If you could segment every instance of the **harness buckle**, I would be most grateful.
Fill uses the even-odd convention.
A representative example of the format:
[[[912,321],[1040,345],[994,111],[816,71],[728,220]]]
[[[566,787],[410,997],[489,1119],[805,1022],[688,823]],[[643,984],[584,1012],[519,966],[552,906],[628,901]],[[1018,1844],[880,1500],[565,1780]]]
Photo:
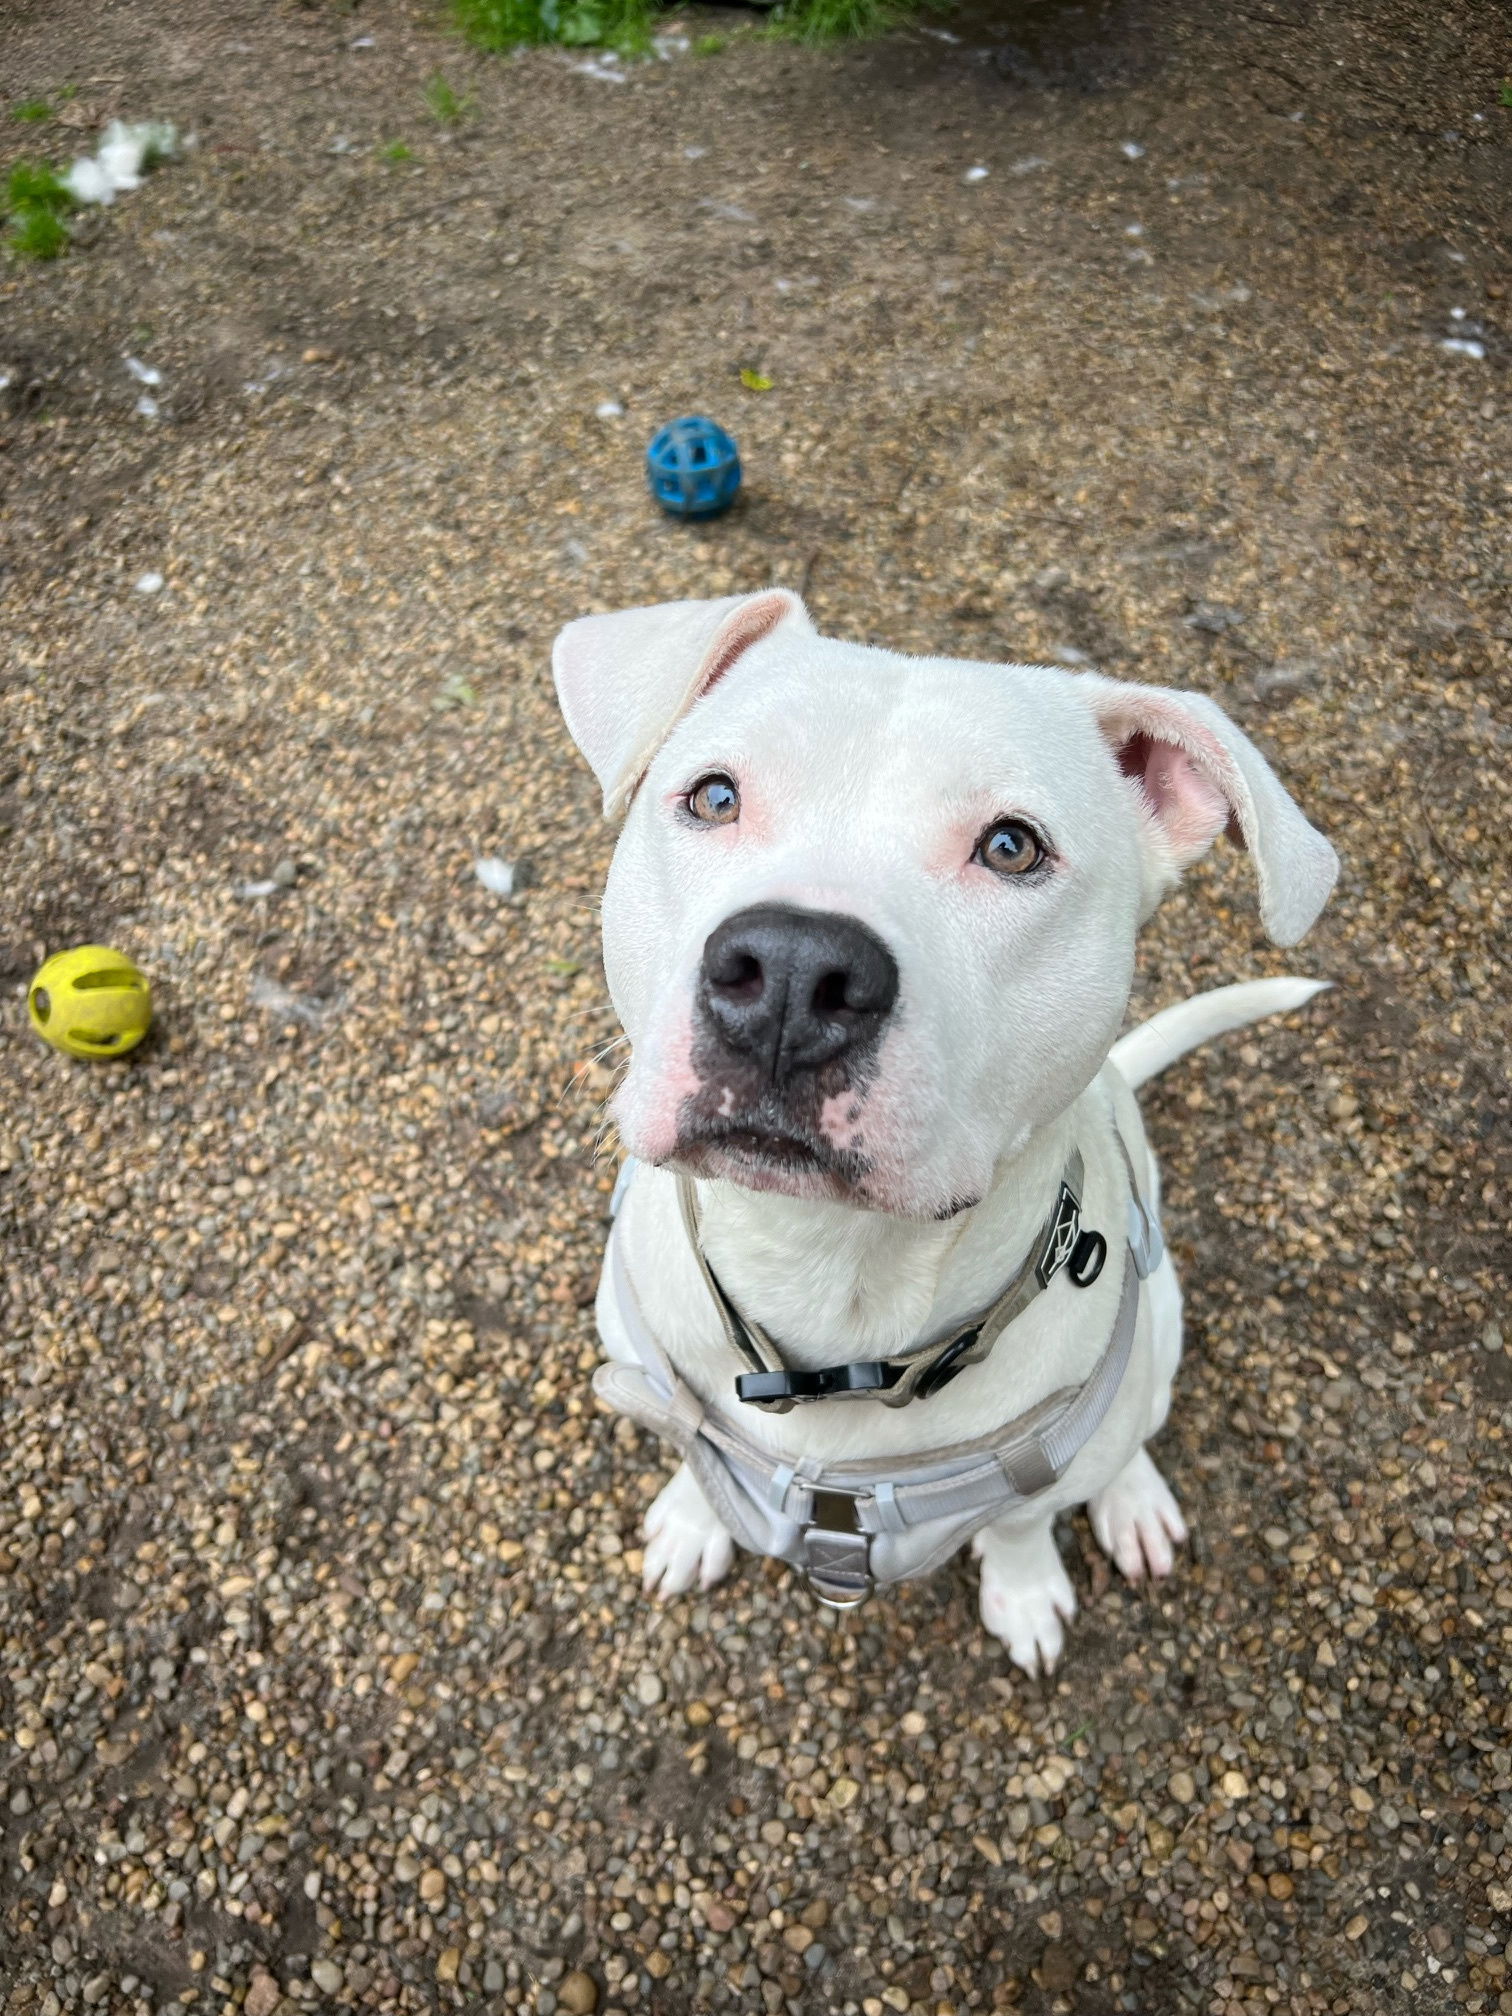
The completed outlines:
[[[1138,1193],[1131,1188],[1127,1209],[1127,1242],[1134,1256],[1137,1271],[1141,1279],[1147,1279],[1160,1265],[1164,1255],[1164,1244],[1160,1224],[1147,1211]]]
[[[812,1370],[785,1369],[743,1373],[734,1380],[737,1398],[745,1404],[773,1407],[773,1411],[786,1411],[795,1402],[860,1393],[884,1392],[897,1384],[902,1375],[901,1369],[883,1361],[863,1361]]]
[[[812,1520],[802,1531],[805,1573],[811,1590],[821,1605],[841,1611],[859,1607],[873,1592],[874,1584],[870,1569],[870,1537],[860,1526],[856,1499],[848,1493],[822,1490],[812,1492]]]

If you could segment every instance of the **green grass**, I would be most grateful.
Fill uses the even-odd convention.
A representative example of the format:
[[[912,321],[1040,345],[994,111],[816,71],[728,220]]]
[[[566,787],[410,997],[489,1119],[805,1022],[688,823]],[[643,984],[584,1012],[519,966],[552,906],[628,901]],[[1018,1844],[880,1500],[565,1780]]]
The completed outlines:
[[[73,198],[65,185],[49,164],[23,162],[13,165],[6,182],[6,209],[11,212],[27,206],[39,206],[65,212],[73,207]]]
[[[66,249],[71,236],[67,224],[54,212],[40,208],[28,208],[12,214],[5,242],[15,256],[24,260],[45,261],[55,259]]]
[[[898,0],[787,0],[774,12],[772,27],[775,34],[806,44],[814,45],[878,35],[896,26],[917,10]]]
[[[20,102],[12,108],[11,118],[24,123],[43,123],[53,116],[53,106],[46,99],[33,99]]]
[[[389,163],[401,164],[411,161],[415,158],[412,150],[403,141],[395,141],[380,149],[380,158]]]
[[[454,19],[468,39],[483,49],[500,51],[526,44],[554,43],[566,46],[607,46],[627,55],[647,52],[651,45],[651,25],[656,11],[652,0],[453,0]]]
[[[630,56],[649,52],[659,9],[655,0],[451,0],[454,21],[469,41],[486,50],[501,51],[524,45],[605,46]],[[781,39],[816,45],[884,33],[922,11],[938,11],[949,0],[784,0],[763,28],[702,35],[692,44],[695,57],[715,56],[736,40]]]
[[[1499,99],[1500,105],[1505,108],[1512,108],[1512,79],[1507,79],[1501,84]]]
[[[424,89],[425,102],[433,118],[441,125],[455,125],[474,110],[474,102],[470,95],[460,95],[439,70],[427,80]]]
[[[52,168],[48,164],[16,163],[8,176],[0,209],[8,224],[5,242],[15,257],[27,260],[48,260],[58,257],[67,246],[70,234],[66,219],[74,207],[74,198]]]

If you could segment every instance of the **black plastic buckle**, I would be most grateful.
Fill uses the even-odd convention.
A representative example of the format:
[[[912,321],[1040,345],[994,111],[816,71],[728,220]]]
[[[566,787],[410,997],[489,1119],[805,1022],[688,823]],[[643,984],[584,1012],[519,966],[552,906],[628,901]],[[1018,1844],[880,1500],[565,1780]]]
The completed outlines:
[[[867,1361],[813,1370],[785,1370],[743,1374],[736,1377],[735,1388],[738,1399],[747,1403],[819,1399],[849,1393],[863,1393],[889,1390],[902,1376],[902,1369],[880,1361]]]

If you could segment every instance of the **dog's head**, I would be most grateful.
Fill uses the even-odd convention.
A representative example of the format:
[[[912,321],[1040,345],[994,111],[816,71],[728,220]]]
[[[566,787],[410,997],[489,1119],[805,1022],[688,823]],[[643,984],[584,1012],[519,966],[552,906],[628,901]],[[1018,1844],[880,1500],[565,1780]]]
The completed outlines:
[[[634,1059],[614,1106],[624,1144],[641,1158],[763,1190],[833,1198],[911,1218],[948,1216],[986,1192],[998,1162],[1074,1099],[1101,1067],[1127,1007],[1136,928],[1177,876],[1227,828],[1251,853],[1270,937],[1294,943],[1322,909],[1337,871],[1333,848],[1310,827],[1249,740],[1207,698],[1054,668],[918,659],[818,637],[796,595],[776,590],[583,618],[559,634],[553,664],[566,722],[603,788],[606,814],[625,817],[604,900],[605,971]]]

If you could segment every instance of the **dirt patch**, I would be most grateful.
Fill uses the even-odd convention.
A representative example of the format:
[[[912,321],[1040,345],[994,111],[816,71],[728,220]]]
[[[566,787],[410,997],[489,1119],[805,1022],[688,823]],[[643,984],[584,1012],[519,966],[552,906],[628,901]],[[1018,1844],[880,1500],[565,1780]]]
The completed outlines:
[[[80,231],[56,267],[0,269],[0,973],[12,997],[1,1033],[0,1986],[17,2012],[237,2005],[267,1967],[284,2007],[542,2009],[581,1965],[609,2011],[714,2009],[1448,2012],[1503,1995],[1509,1851],[1505,1003],[1507,124],[1495,23],[1480,9],[1005,5],[838,52],[745,41],[602,80],[564,51],[485,61],[404,4],[11,8],[2,65],[18,93],[179,123],[199,145]],[[773,582],[799,587],[826,630],[916,651],[1082,662],[1215,695],[1254,734],[1345,859],[1340,894],[1304,948],[1263,944],[1243,858],[1220,849],[1144,934],[1135,1013],[1245,975],[1303,969],[1337,983],[1302,1015],[1185,1059],[1146,1099],[1188,1304],[1188,1351],[1161,1457],[1194,1526],[1192,1558],[1158,1591],[1124,1588],[1077,1519],[1062,1535],[1082,1612],[1054,1679],[1022,1683],[977,1625],[968,1563],[830,1627],[784,1573],[746,1561],[720,1589],[655,1612],[638,1595],[639,1522],[666,1455],[592,1409],[589,1310],[613,1162],[594,1158],[614,1062],[594,910],[610,842],[550,697],[550,638],[583,611]],[[78,1068],[34,1044],[19,997],[41,949],[114,940],[152,973],[159,1029],[129,1068]],[[738,434],[747,489],[727,520],[687,529],[653,514],[639,458],[657,423],[702,409]],[[87,132],[6,123],[0,153],[67,155]],[[453,128],[424,108],[436,69],[475,105]],[[530,866],[502,902],[472,872],[482,854]],[[162,374],[147,416],[128,355]]]

